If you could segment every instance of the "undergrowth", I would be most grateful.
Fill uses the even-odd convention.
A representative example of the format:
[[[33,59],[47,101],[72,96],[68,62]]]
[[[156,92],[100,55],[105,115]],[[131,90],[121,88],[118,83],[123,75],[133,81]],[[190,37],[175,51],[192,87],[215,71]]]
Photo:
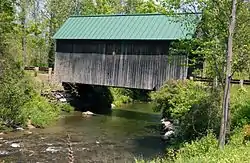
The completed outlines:
[[[225,163],[239,163],[249,162],[250,158],[250,142],[249,144],[250,136],[250,87],[246,87],[232,86],[230,107],[231,113],[230,115],[231,119],[231,131],[226,144],[223,150],[219,149],[218,146],[217,134],[219,134],[215,127],[220,125],[219,117],[221,108],[220,107],[220,100],[221,96],[215,92],[213,92],[209,86],[204,85],[200,85],[191,81],[181,82],[169,83],[161,88],[160,90],[151,94],[152,100],[156,110],[161,110],[166,117],[178,121],[177,125],[179,125],[177,135],[182,135],[181,138],[177,136],[178,141],[166,149],[166,158],[157,158],[150,161],[140,160],[136,160],[137,163],[142,163],[146,162],[155,163],[218,163],[216,162]],[[208,124],[208,120],[212,120],[214,124],[214,127],[203,124]],[[199,128],[190,128],[186,130],[189,125]],[[196,131],[201,131],[197,135]],[[192,115],[195,119],[190,118]]]

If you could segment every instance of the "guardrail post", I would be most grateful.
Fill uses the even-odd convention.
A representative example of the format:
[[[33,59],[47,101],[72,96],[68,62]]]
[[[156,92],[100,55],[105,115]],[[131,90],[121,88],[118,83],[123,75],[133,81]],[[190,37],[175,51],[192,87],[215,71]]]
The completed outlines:
[[[48,76],[50,82],[52,78],[52,68],[49,68],[48,71]]]
[[[39,67],[35,67],[34,70],[34,76],[37,77],[39,69]]]
[[[244,80],[241,79],[240,82],[240,87],[243,88],[244,86]]]

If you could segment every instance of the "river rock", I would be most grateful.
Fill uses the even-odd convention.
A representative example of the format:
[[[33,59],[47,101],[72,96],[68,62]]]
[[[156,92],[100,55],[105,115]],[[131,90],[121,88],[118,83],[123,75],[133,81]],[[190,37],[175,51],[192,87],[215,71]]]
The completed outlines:
[[[31,131],[27,131],[26,130],[25,134],[29,135],[33,133]]]
[[[174,130],[174,126],[172,122],[167,120],[168,119],[165,118],[161,119],[161,122],[163,126],[163,130],[164,134],[161,136],[163,140],[170,140],[171,137],[175,134]]]
[[[16,148],[20,148],[21,146],[21,144],[19,143],[13,143],[12,142],[11,147]]]
[[[88,111],[84,112],[82,112],[82,115],[96,115],[92,112]]]
[[[0,151],[0,155],[9,155],[10,152],[3,150],[4,151]]]
[[[17,127],[16,130],[21,131],[25,130],[21,127]]]
[[[62,102],[67,102],[67,99],[65,98],[60,98],[59,101]]]
[[[61,150],[61,147],[48,147],[46,150],[46,152],[50,152],[55,153]]]
[[[111,104],[111,108],[113,109],[117,106],[115,104]]]
[[[172,130],[167,132],[163,135],[162,136],[163,141],[164,140],[168,140],[173,136],[174,132],[174,131],[173,132]]]

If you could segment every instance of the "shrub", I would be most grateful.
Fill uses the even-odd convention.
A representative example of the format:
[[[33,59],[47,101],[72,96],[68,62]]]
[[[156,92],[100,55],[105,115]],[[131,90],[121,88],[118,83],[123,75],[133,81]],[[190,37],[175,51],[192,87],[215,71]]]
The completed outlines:
[[[217,163],[217,162],[224,163],[230,162],[234,163],[243,162],[249,162],[250,158],[250,145],[248,144],[244,145],[242,144],[243,140],[243,136],[244,134],[240,131],[236,131],[234,135],[231,138],[230,143],[225,146],[224,150],[222,150],[218,149],[217,144],[217,140],[214,136],[210,134],[200,140],[195,141],[184,145],[184,147],[180,149],[176,156],[176,157],[173,162],[180,163],[193,163],[197,162],[198,163],[202,162]]]
[[[250,91],[249,87],[243,88],[234,87],[232,88],[231,107],[231,114],[232,128],[241,127],[242,127],[247,124],[250,124]]]
[[[220,118],[220,108],[217,106],[220,106],[220,99],[218,93],[213,91],[207,86],[203,86],[192,81],[179,81],[175,82],[170,82],[166,84],[158,91],[151,93],[151,97],[155,112],[156,111],[162,111],[163,117],[168,117],[166,118],[171,119],[176,122],[177,128],[177,135],[180,140],[191,140],[202,136],[207,134],[207,130],[210,129],[216,132],[219,128]]]
[[[73,108],[70,104],[64,103],[66,104],[62,103],[64,104],[58,104],[58,106],[62,111],[69,112],[69,113],[74,111],[74,106]]]
[[[60,108],[56,105],[54,105],[50,103],[43,97],[36,95],[38,96],[35,96],[29,101],[24,104],[22,111],[22,115],[26,121],[29,117],[31,121],[33,125],[34,125],[37,127],[44,127],[52,122],[58,118],[60,112]]]
[[[1,86],[0,93],[0,121],[4,124],[10,127],[15,125],[24,124],[25,120],[22,116],[22,108],[26,102],[30,100],[35,92],[32,88],[30,84],[30,81],[26,78],[25,78],[24,74],[20,69],[19,65],[14,62],[10,62],[9,64],[4,64],[4,69],[1,77],[0,78],[0,88]]]
[[[119,106],[121,106],[123,104],[129,103],[133,101],[132,97],[133,93],[132,90],[123,88],[110,88],[111,93],[113,97],[114,102],[113,100],[114,105]]]
[[[110,88],[111,93],[113,97],[113,104],[115,104],[117,106],[121,106],[121,105],[137,101],[147,102],[150,99],[149,94],[147,90],[132,89],[124,88]]]
[[[6,126],[11,128],[17,126],[25,126],[30,116],[32,123],[38,127],[43,127],[53,121],[58,116],[59,110],[57,106],[49,103],[45,98],[41,97],[35,88],[35,85],[29,77],[25,75],[24,71],[22,70],[20,66],[17,62],[13,61],[11,55],[8,57],[4,57],[4,61],[0,66],[1,73],[0,80],[0,88],[1,86],[0,93],[0,127],[6,127]]]

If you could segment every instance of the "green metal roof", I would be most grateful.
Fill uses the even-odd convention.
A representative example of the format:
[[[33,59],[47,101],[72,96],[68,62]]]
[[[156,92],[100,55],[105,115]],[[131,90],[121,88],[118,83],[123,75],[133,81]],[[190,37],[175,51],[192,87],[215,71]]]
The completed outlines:
[[[186,20],[191,20],[188,18],[186,18],[187,14],[183,14],[179,17],[173,16],[168,16],[161,14],[138,14],[134,15],[106,15],[84,16],[73,16],[68,19],[53,37],[53,39],[84,39],[107,40],[168,40],[187,39],[191,38],[195,31],[195,28],[187,27],[184,22]],[[191,14],[192,18],[197,17],[193,14]]]

